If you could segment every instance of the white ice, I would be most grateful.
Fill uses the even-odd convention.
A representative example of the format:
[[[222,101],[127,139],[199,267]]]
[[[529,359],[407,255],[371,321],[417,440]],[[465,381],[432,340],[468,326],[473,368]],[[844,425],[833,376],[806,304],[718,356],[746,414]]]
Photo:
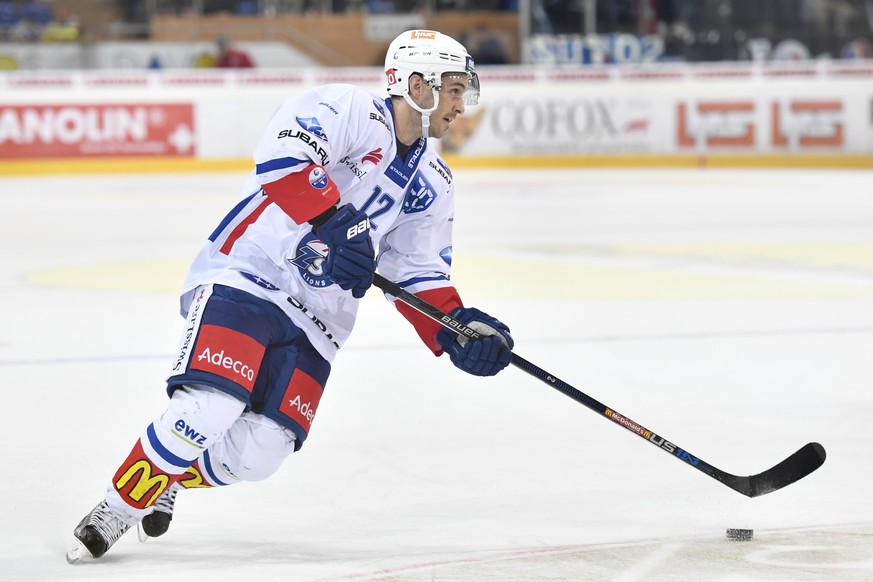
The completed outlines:
[[[722,470],[745,475],[765,470],[809,441],[822,442],[830,455],[821,470],[782,490],[753,500],[740,495],[514,367],[489,380],[467,376],[425,350],[406,323],[375,289],[366,296],[354,336],[338,358],[307,444],[268,481],[181,494],[170,533],[141,545],[131,532],[96,563],[72,566],[63,560],[76,524],[95,504],[142,429],[165,408],[164,377],[182,327],[176,294],[188,262],[234,201],[244,176],[233,173],[0,177],[0,443],[0,581],[290,580],[295,582],[354,580],[615,580],[716,581],[873,580],[873,173],[842,171],[602,170],[458,171],[454,279],[467,304],[486,310],[511,325],[518,354]],[[725,540],[727,527],[755,529],[751,543]]]

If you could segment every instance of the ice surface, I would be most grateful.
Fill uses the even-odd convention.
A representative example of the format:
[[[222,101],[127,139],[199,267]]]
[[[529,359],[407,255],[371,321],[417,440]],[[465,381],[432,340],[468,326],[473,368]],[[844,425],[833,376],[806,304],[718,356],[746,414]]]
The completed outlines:
[[[870,434],[873,394],[873,173],[833,171],[459,171],[454,278],[467,304],[486,310],[511,325],[518,354],[723,470],[738,474],[760,473],[811,440],[823,443],[830,457],[819,471],[781,491],[754,500],[742,497],[513,367],[493,379],[470,378],[424,350],[409,327],[375,290],[366,296],[354,336],[338,358],[307,445],[267,481],[180,495],[171,532],[143,545],[130,533],[98,562],[73,567],[64,561],[73,528],[101,497],[103,488],[142,430],[164,407],[163,381],[182,326],[176,294],[189,260],[235,200],[243,177],[234,173],[0,178],[0,383],[4,396],[0,410],[0,515],[0,581],[29,581],[205,579],[212,582],[268,579],[302,581],[371,580],[670,580],[873,580],[873,453]],[[743,544],[725,539],[727,527],[755,529],[754,540]]]

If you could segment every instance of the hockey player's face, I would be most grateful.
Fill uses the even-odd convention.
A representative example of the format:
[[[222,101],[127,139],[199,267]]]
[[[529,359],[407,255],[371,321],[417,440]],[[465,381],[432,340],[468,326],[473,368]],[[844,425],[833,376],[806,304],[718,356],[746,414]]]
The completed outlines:
[[[439,92],[439,101],[437,109],[431,115],[431,121],[429,131],[430,137],[441,138],[448,129],[455,117],[464,113],[464,94],[468,86],[468,79],[466,74],[445,74],[442,78],[442,85]]]

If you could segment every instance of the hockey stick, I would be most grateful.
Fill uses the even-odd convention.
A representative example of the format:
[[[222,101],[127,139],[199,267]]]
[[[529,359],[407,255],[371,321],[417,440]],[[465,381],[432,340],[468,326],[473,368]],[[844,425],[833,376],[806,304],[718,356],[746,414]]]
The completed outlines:
[[[587,395],[514,353],[511,363],[571,398],[646,440],[675,457],[734,490],[749,497],[756,497],[778,490],[803,478],[821,466],[826,458],[825,448],[818,443],[810,442],[781,462],[759,474],[747,476],[732,475],[711,465],[682,448]],[[385,292],[458,334],[474,339],[481,337],[479,333],[376,273],[374,284]]]

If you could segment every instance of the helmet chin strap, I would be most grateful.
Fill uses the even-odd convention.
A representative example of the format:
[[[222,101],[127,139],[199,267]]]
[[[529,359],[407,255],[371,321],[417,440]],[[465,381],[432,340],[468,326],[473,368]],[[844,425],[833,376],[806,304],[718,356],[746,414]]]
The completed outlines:
[[[421,113],[422,135],[426,140],[429,136],[430,114],[436,110],[439,104],[439,93],[438,88],[432,86],[432,90],[434,97],[434,104],[431,108],[425,109],[416,104],[410,96],[408,89],[403,93],[404,100],[415,110]]]

